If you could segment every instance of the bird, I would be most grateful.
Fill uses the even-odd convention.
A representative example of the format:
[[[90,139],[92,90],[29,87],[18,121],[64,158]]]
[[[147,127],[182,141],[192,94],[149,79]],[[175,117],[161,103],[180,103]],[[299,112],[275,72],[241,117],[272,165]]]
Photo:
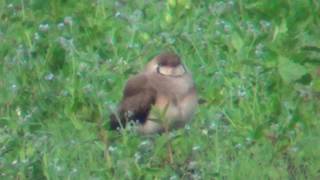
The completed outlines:
[[[110,115],[110,126],[111,130],[121,129],[132,122],[136,124],[136,128],[139,133],[147,135],[151,134],[162,133],[165,131],[170,131],[175,129],[182,128],[192,119],[198,104],[198,99],[195,84],[191,73],[188,72],[180,57],[176,54],[171,52],[166,52],[158,55],[151,59],[146,65],[142,72],[136,74],[129,78],[123,90],[123,96],[118,106],[117,110]]]

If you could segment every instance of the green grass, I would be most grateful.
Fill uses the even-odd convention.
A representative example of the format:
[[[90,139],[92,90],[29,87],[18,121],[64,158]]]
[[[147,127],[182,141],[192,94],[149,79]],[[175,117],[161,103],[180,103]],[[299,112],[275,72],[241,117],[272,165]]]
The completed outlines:
[[[283,1],[274,0],[210,1],[173,0],[163,1],[149,0],[119,1],[105,0],[89,1],[67,0],[2,0],[0,7],[0,179],[320,179],[320,44],[320,2],[316,0],[305,1],[301,0]],[[168,136],[143,137],[129,130],[118,133],[108,131],[108,117],[110,110],[115,108],[121,97],[124,84],[129,76],[139,71],[150,58],[159,53],[168,50],[178,53],[194,76],[199,96],[207,101],[200,105],[192,122],[185,128],[172,133]],[[174,161],[171,165],[167,160],[167,149],[168,137],[173,147]]]

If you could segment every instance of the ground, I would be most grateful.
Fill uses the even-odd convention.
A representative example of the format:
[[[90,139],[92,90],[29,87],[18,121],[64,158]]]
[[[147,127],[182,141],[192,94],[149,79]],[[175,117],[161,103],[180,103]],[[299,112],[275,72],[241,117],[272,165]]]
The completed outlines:
[[[294,0],[290,1],[267,0],[257,1],[245,0],[239,1],[143,0],[101,0],[89,1],[67,0],[2,0],[0,7],[0,179],[320,179],[320,120],[320,2],[315,0],[305,1]],[[109,131],[108,116],[116,107],[122,95],[122,91],[127,78],[142,69],[146,61],[163,51],[172,51],[179,54],[194,77],[201,103],[192,122],[183,129],[166,134],[149,137],[140,136],[129,128],[121,133]],[[168,161],[168,146],[172,146],[173,162]]]

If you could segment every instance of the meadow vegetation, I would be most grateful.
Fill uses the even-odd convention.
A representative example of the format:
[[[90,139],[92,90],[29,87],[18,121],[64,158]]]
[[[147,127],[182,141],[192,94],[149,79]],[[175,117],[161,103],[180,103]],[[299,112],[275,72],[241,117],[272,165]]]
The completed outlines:
[[[172,179],[320,179],[320,32],[320,0],[263,0],[259,1],[247,0],[236,1],[208,0],[204,1],[176,0],[159,1],[155,0],[15,0],[1,0],[0,8],[0,179]],[[139,71],[149,59],[163,51],[172,51],[178,53],[194,76],[198,93],[202,101],[192,122],[184,128],[166,135],[156,135],[152,137],[141,136],[128,128],[121,133],[108,131],[109,112],[114,110],[122,95],[123,86],[130,75]],[[173,164],[167,161],[167,143],[173,146]]]

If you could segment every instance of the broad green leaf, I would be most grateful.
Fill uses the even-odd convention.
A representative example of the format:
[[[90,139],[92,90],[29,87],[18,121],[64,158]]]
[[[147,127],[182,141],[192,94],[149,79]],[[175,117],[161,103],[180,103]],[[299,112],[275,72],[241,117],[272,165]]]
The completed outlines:
[[[320,79],[316,79],[312,81],[312,89],[317,92],[320,92]]]
[[[275,27],[274,33],[273,36],[273,40],[271,41],[275,41],[278,37],[280,34],[284,34],[288,31],[288,27],[287,26],[286,21],[282,20],[281,24],[280,25]]]
[[[243,39],[242,39],[238,33],[234,33],[232,34],[232,38],[231,42],[233,47],[238,51],[243,47],[244,43]]]
[[[279,60],[278,66],[278,70],[283,80],[288,83],[292,82],[299,79],[304,75],[307,74],[307,71],[305,67],[292,61],[285,57],[280,57]]]

